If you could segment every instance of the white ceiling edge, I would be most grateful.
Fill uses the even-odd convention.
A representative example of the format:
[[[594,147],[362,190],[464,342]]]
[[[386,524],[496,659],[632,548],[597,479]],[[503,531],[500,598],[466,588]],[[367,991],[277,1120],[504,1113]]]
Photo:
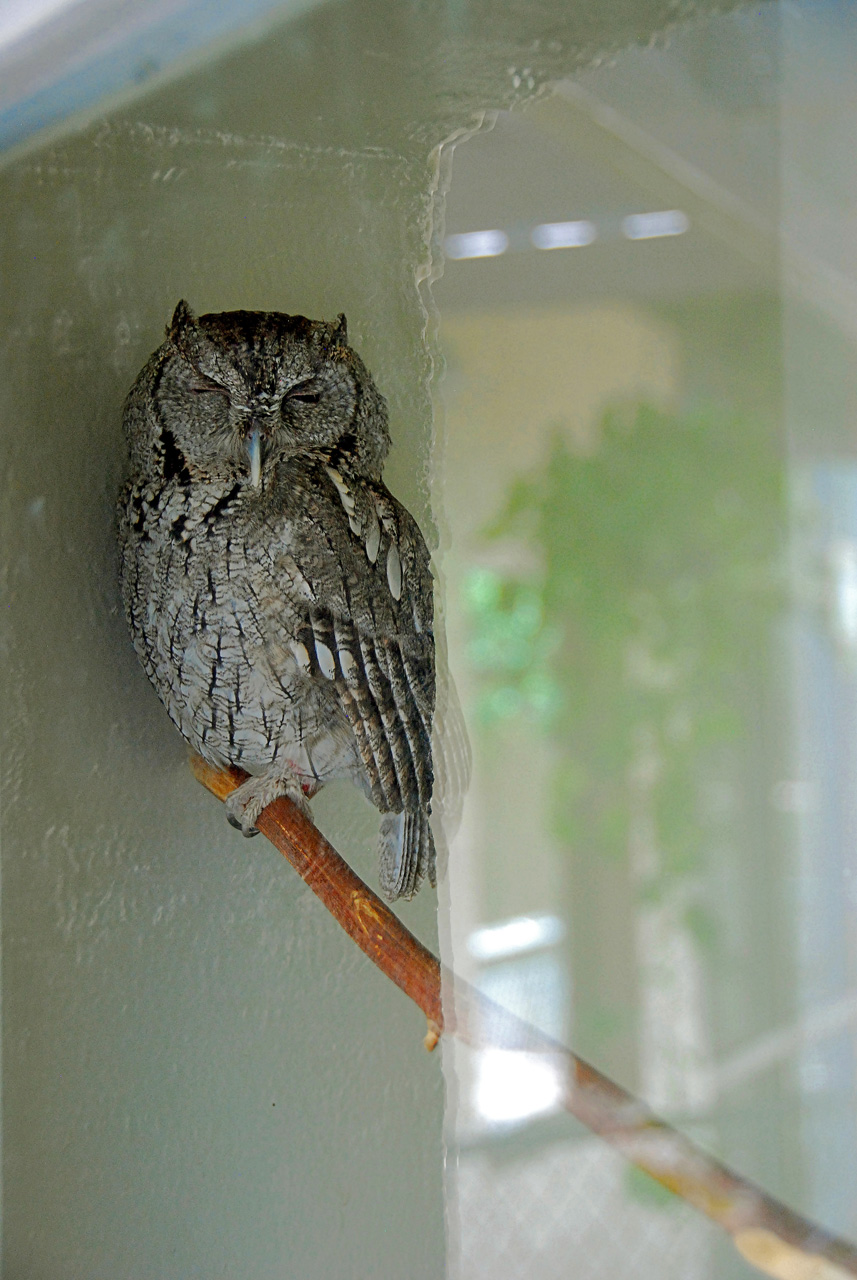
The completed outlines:
[[[41,26],[50,19],[56,16],[57,12],[79,2],[79,0],[0,0],[0,53],[16,42]]]
[[[83,123],[111,107],[186,72],[190,67],[237,46],[257,39],[267,28],[298,17],[327,0],[145,0],[22,0],[0,0],[0,152],[7,152],[4,160]]]

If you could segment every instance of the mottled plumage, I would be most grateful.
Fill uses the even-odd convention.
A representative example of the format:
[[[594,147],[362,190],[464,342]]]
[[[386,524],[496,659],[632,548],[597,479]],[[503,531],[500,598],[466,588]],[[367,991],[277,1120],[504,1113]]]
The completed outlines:
[[[129,392],[124,420],[132,467],[119,504],[122,592],[137,654],[175,724],[194,749],[214,765],[236,764],[252,776],[227,802],[230,819],[250,835],[261,809],[281,794],[303,806],[321,785],[343,775],[360,785],[381,812],[380,883],[386,897],[412,896],[425,874],[434,882],[435,852],[428,817],[434,782],[430,739],[435,700],[432,582],[427,549],[416,523],[380,480],[389,445],[386,405],[359,357],[348,347],[344,316],[331,324],[279,313],[237,312],[194,317],[183,301],[176,310],[164,344],[153,355]]]

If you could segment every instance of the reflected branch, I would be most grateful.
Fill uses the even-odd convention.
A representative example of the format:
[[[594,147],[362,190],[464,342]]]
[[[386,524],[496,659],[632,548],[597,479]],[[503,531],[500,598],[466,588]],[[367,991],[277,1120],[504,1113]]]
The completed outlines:
[[[267,807],[256,822],[260,830],[286,858],[346,932],[380,970],[420,1007],[427,1019],[426,1048],[433,1049],[443,1029],[475,1047],[498,1047],[548,1054],[563,1082],[563,1107],[578,1120],[621,1152],[629,1161],[726,1230],[743,1256],[761,1271],[780,1280],[836,1280],[836,1276],[857,1276],[857,1247],[804,1218],[709,1155],[657,1116],[641,1101],[554,1040],[487,999],[447,970],[404,926],[392,911],[355,873],[315,827],[288,799],[281,798]],[[191,757],[195,777],[222,801],[248,776],[238,769],[218,771],[196,756]]]

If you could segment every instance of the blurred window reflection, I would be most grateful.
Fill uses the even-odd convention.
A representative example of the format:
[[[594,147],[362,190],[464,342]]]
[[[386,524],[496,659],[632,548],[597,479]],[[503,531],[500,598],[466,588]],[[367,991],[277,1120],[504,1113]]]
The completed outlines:
[[[565,933],[565,926],[562,920],[552,915],[536,915],[515,918],[478,929],[471,934],[468,940],[468,949],[475,958],[482,961],[493,960],[551,945],[562,940]]]
[[[501,1124],[525,1120],[559,1109],[562,1093],[562,1079],[553,1062],[538,1054],[502,1049],[487,1049],[480,1052],[477,1070],[476,1093],[476,1110],[486,1121]]]
[[[445,564],[451,657],[474,744],[475,777],[449,863],[453,965],[496,1002],[566,1043],[766,1188],[845,1236],[857,1237],[855,1006],[857,946],[857,466],[857,321],[857,168],[843,142],[857,112],[857,24],[837,5],[756,8],[684,25],[664,48],[632,49],[470,140],[457,151],[446,213],[447,269],[435,289],[444,359],[445,468],[437,492],[451,534]],[[449,1123],[460,1277],[550,1275],[604,1276],[747,1277],[755,1273],[705,1222],[625,1168],[558,1110],[560,1090],[550,1057],[510,1052],[483,1027],[487,1048],[450,1050],[446,1059],[457,1102]],[[492,261],[467,264],[470,227],[496,227]]]

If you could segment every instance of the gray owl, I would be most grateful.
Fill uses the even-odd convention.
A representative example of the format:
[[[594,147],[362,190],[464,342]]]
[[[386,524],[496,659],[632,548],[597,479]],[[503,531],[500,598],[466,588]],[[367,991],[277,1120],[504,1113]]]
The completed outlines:
[[[432,581],[426,544],[413,518],[384,486],[381,476],[389,445],[386,404],[363,363],[347,343],[345,317],[329,323],[273,312],[233,312],[197,317],[180,301],[163,344],[148,361],[129,393],[123,417],[132,466],[119,503],[121,582],[125,608],[137,654],[173,721],[193,749],[218,768],[232,763],[252,775],[227,800],[228,818],[250,836],[262,808],[284,794],[307,812],[307,802],[326,781],[344,775],[359,785],[381,812],[380,884],[387,899],[412,896],[425,876],[435,880],[435,853],[429,818],[433,779],[430,739],[435,697]]]

